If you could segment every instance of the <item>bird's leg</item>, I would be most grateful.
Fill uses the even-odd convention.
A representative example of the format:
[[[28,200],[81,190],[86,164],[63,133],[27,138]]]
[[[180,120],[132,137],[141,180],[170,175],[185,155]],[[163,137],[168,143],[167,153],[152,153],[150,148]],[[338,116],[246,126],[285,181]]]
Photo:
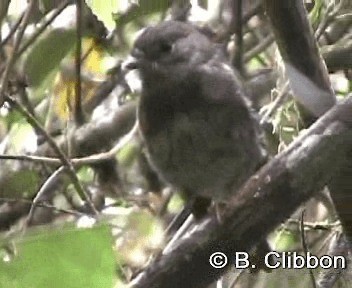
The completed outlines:
[[[172,250],[175,245],[175,242],[183,236],[189,229],[194,223],[195,225],[197,221],[205,216],[211,203],[210,199],[202,197],[192,197],[188,202],[180,213],[176,215],[169,225],[166,230],[166,234],[169,238],[173,235],[171,239],[165,248],[163,254],[167,253]]]
[[[222,224],[223,222],[223,215],[225,210],[226,204],[221,202],[214,202],[214,206],[215,214],[219,224]]]
[[[178,231],[189,216],[191,216],[194,199],[190,201],[189,201],[178,214],[174,217],[166,229],[165,234],[168,237],[170,237]]]
[[[175,234],[168,243],[164,249],[162,253],[163,255],[167,254],[173,250],[176,246],[176,242],[186,233],[193,224],[195,224],[194,218],[192,214],[190,214],[179,229],[177,230]]]

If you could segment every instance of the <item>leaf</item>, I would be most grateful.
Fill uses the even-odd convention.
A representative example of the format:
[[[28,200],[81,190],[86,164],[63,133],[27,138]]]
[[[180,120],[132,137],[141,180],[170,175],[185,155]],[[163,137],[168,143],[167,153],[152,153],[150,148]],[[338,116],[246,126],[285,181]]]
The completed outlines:
[[[139,0],[135,1],[130,1],[132,2],[130,8],[127,13],[118,13],[114,14],[114,19],[116,24],[116,28],[127,24],[128,23],[140,18],[141,16],[145,16],[159,12],[163,12],[170,7],[170,6],[172,2],[171,0]]]
[[[317,28],[321,19],[324,15],[324,4],[323,0],[315,0],[314,7],[310,13],[310,19],[314,28]]]
[[[131,143],[131,142],[122,147],[122,149],[118,152],[117,156],[119,163],[125,167],[131,167],[131,166],[134,162],[138,156],[138,154],[140,151],[140,145],[137,144],[139,143]]]
[[[95,94],[95,91],[105,76],[102,63],[106,54],[102,46],[92,38],[82,38],[82,53],[81,74],[81,85],[82,93],[81,93],[83,105],[90,101]],[[61,69],[59,73],[57,73],[54,85],[55,105],[55,112],[62,120],[67,120],[75,104],[75,93],[76,79],[74,63],[75,63],[75,55],[70,55],[69,59],[65,59],[65,65],[61,65]]]
[[[86,2],[89,7],[90,7],[92,11],[97,17],[100,21],[103,21],[104,25],[110,30],[114,29],[115,25],[115,23],[113,19],[113,13],[119,6],[119,0],[104,1],[96,0],[89,0],[87,1]]]
[[[58,70],[61,61],[73,48],[75,44],[75,30],[53,29],[38,41],[30,51],[26,58],[24,65],[24,71],[28,78],[28,82],[30,86],[36,87],[40,85],[53,70]]]
[[[40,0],[39,3],[39,8],[42,13],[45,14],[58,7],[60,3],[60,1],[56,0]]]
[[[106,226],[100,226],[90,229],[75,229],[69,228],[51,231],[45,231],[27,236],[24,239],[15,241],[15,249],[17,253],[13,259],[7,262],[0,261],[0,287],[33,288],[47,287],[58,288],[64,287],[69,288],[83,287],[98,288],[111,288],[115,280],[115,264],[114,255],[112,249],[112,240],[110,229]]]
[[[275,240],[275,247],[274,247],[276,251],[287,251],[291,249],[298,242],[297,235],[287,230],[279,230]]]
[[[84,68],[87,72],[100,74],[103,73],[103,67],[102,62],[105,56],[105,52],[103,48],[99,43],[100,42],[95,41],[94,38],[86,38],[82,39],[82,55],[84,56],[84,60],[82,62],[82,68]]]
[[[15,154],[17,153],[21,153],[24,151],[22,150],[28,151],[32,151],[36,149],[37,141],[36,135],[32,126],[26,122],[25,121],[24,123],[23,118],[18,121],[12,124],[11,128],[8,135],[9,135],[9,146],[7,151]]]
[[[0,24],[1,24],[6,15],[7,15],[10,2],[10,0],[4,0],[0,2]]]
[[[118,221],[120,221],[120,227],[123,227],[123,232],[122,237],[119,238],[117,242],[118,246],[119,254],[122,263],[126,263],[135,267],[140,267],[146,264],[152,253],[152,251],[157,251],[163,246],[164,236],[163,228],[160,221],[145,211],[140,211],[138,212],[133,212],[125,217],[121,217]]]
[[[20,197],[31,197],[37,192],[39,185],[40,178],[37,172],[33,170],[27,169],[29,170],[23,170],[16,172],[10,171],[8,175],[3,175],[2,180],[2,185],[0,193],[1,197],[13,197],[11,198]]]

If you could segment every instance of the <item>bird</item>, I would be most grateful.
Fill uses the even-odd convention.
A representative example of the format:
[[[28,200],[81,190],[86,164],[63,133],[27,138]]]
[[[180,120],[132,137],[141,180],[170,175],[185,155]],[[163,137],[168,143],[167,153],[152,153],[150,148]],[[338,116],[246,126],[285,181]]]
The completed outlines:
[[[170,20],[145,28],[135,41],[131,53],[131,57],[125,66],[130,70],[137,69],[141,77],[142,87],[137,113],[140,134],[146,148],[147,159],[153,169],[164,182],[176,188],[188,199],[198,199],[198,203],[225,203],[258,168],[265,162],[266,154],[263,144],[262,133],[257,120],[244,93],[240,82],[219,44],[213,42],[194,24]],[[194,215],[205,213],[197,213],[194,207]]]

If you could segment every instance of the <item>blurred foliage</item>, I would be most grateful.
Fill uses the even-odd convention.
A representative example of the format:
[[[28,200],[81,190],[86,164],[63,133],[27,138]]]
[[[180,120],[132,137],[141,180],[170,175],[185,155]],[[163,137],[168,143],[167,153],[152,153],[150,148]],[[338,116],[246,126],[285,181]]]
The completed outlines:
[[[151,251],[159,251],[164,241],[164,230],[160,222],[154,217],[145,211],[132,212],[126,217],[121,217],[117,221],[124,236],[117,239],[116,244],[116,248],[118,252],[122,263],[128,264],[132,267],[141,267],[148,261]]]
[[[74,48],[75,42],[75,30],[58,29],[54,29],[39,39],[35,44],[28,54],[24,63],[24,72],[28,77],[28,84],[31,86],[36,87],[40,85],[53,70],[58,70],[59,65],[64,57]]]
[[[280,151],[286,146],[291,143],[298,134],[302,125],[302,119],[300,118],[298,110],[294,101],[293,100],[286,102],[286,104],[279,108],[275,118],[273,122],[274,126],[274,132],[279,136],[279,140],[281,144],[279,148]]]
[[[17,121],[12,123],[11,127],[8,132],[9,138],[9,142],[8,153],[12,153],[15,154],[19,153],[25,149],[32,150],[30,146],[35,146],[36,144],[36,135],[35,135],[33,127],[26,122],[25,122],[22,118]]]
[[[115,23],[112,17],[114,13],[117,13],[114,11],[119,11],[120,6],[123,1],[115,0],[100,1],[98,0],[87,0],[86,2],[89,7],[91,8],[93,13],[97,16],[99,20],[103,21],[103,22],[108,29],[111,30],[115,28]]]
[[[30,169],[26,170],[23,169],[15,173],[11,170],[0,174],[1,182],[2,184],[0,190],[0,196],[3,197],[13,198],[32,197],[37,193],[41,179],[36,171]],[[6,167],[5,165],[2,167]]]
[[[115,278],[115,272],[116,262],[111,245],[112,241],[111,233],[109,227],[105,226],[97,226],[90,229],[69,228],[38,231],[34,231],[22,238],[17,238],[8,246],[12,253],[8,251],[0,263],[0,287],[14,287],[18,288],[39,287],[84,287],[112,288]],[[9,260],[4,262],[4,258]]]
[[[276,236],[274,240],[275,242],[275,250],[278,251],[294,251],[295,247],[300,240],[298,237],[297,231],[291,231],[287,229],[281,229],[277,231],[276,232]]]
[[[324,5],[324,0],[315,0],[314,7],[311,12],[310,15],[311,22],[314,28],[318,27],[317,26],[320,22],[325,12]]]
[[[94,95],[99,84],[104,80],[103,67],[102,63],[105,55],[103,47],[92,38],[82,38],[82,61],[81,65],[83,72],[81,77],[82,101],[84,106]],[[53,90],[55,97],[54,105],[56,114],[62,119],[67,120],[71,112],[74,111],[76,78],[74,65],[75,61],[73,53],[72,53],[61,66],[61,68],[56,75]]]
[[[113,17],[115,21],[115,25],[118,27],[126,25],[126,24],[134,21],[138,21],[151,14],[157,13],[161,13],[165,12],[168,7],[170,7],[172,0],[140,0],[135,2],[131,1],[129,6],[127,6],[125,12],[114,13]]]
[[[1,24],[4,18],[7,14],[9,5],[10,4],[10,0],[4,0],[0,2],[0,24]]]

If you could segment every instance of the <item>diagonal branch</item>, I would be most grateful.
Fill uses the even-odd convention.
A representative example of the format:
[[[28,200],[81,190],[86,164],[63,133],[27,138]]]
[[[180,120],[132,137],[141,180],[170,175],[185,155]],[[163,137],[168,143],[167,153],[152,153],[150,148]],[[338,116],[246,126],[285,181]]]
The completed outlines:
[[[302,1],[265,0],[265,10],[270,19],[275,37],[280,53],[285,65],[286,73],[290,81],[290,85],[297,100],[317,118],[324,113],[334,105],[336,100],[329,81],[327,70],[319,53],[317,44]]]
[[[222,269],[212,268],[209,263],[209,256],[216,251],[221,251],[233,260],[236,251],[248,251],[253,247],[280,223],[289,217],[298,207],[328,183],[336,174],[337,170],[345,164],[346,155],[352,144],[352,96],[348,99],[332,108],[284,151],[276,156],[245,183],[241,190],[230,199],[227,209],[220,225],[215,217],[210,216],[203,220],[195,231],[181,239],[179,245],[167,255],[163,255],[152,264],[131,283],[132,287],[154,288],[159,287],[205,287],[226,272],[230,265]]]

